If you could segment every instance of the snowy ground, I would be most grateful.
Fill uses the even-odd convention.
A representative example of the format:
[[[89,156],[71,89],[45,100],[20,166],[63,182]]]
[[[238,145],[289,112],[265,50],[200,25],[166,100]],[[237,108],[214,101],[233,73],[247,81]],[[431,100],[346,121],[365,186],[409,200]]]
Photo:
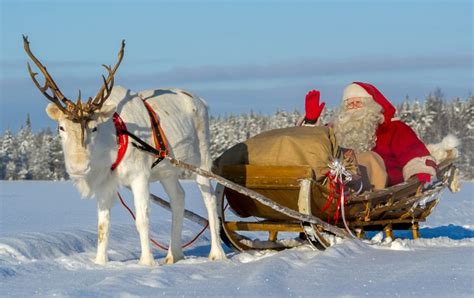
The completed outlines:
[[[260,297],[321,296],[355,297],[360,296],[443,297],[474,296],[474,201],[471,197],[474,190],[474,183],[465,183],[459,194],[444,192],[440,203],[421,230],[423,240],[396,240],[391,243],[368,241],[345,240],[323,252],[315,251],[306,246],[280,252],[262,252],[236,253],[226,248],[228,261],[208,262],[209,235],[205,234],[189,249],[185,251],[186,259],[172,265],[163,265],[150,268],[137,265],[139,254],[138,237],[131,218],[119,203],[113,208],[110,248],[111,262],[105,266],[98,266],[91,261],[95,253],[96,231],[95,200],[82,200],[70,182],[0,182],[0,297],[59,296],[113,297],[146,296],[256,296]],[[151,214],[153,237],[160,242],[166,242],[169,232],[170,214],[158,207],[153,207]],[[196,187],[191,182],[184,182],[187,195],[187,208],[204,215],[204,209]],[[201,227],[186,221],[183,238],[189,241]],[[165,252],[156,249],[153,254],[158,261],[164,260]],[[161,187],[154,185],[153,192],[162,195]]]

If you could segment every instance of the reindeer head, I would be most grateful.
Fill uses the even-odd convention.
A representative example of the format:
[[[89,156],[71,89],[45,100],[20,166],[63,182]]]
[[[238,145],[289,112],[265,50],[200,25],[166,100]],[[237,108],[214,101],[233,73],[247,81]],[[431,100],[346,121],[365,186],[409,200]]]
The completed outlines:
[[[90,97],[84,104],[81,99],[81,92],[79,91],[78,99],[75,103],[64,96],[46,69],[38,59],[32,54],[27,37],[23,35],[24,47],[25,51],[41,72],[46,80],[43,87],[36,78],[37,73],[33,72],[29,63],[27,65],[29,73],[34,83],[37,87],[51,103],[47,106],[46,111],[49,117],[58,122],[59,132],[62,140],[64,153],[66,157],[66,164],[69,174],[81,174],[88,171],[90,160],[90,146],[94,140],[98,124],[110,118],[115,110],[115,106],[104,104],[111,94],[114,83],[114,76],[122,60],[124,52],[125,42],[123,40],[118,56],[118,60],[113,68],[111,66],[103,65],[108,72],[108,77],[102,76],[103,84],[97,94],[94,98]]]

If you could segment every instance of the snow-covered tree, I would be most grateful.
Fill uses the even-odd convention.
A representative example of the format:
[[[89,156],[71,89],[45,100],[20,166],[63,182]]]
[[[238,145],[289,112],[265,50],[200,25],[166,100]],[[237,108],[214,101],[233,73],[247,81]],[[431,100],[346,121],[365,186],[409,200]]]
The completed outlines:
[[[466,178],[470,179],[474,179],[474,96],[471,95],[462,109],[460,115],[461,125],[459,134],[458,134],[461,140],[461,147],[460,149],[461,155],[459,163],[461,169]]]
[[[49,131],[45,131],[38,134],[35,141],[36,149],[31,152],[30,161],[30,172],[33,180],[53,180],[53,175],[51,165],[52,158],[51,149],[52,137]]]
[[[0,180],[1,180],[5,179],[5,175],[7,160],[7,154],[8,152],[4,150],[3,145],[4,135],[1,135],[0,138]]]
[[[444,97],[440,89],[438,88],[431,94],[426,98],[425,107],[426,122],[427,126],[422,137],[425,141],[428,140],[431,142],[440,142],[443,137],[449,133],[449,128],[447,125],[448,121],[448,117],[445,108],[445,104],[443,98]]]
[[[64,180],[69,178],[65,168],[64,155],[62,149],[61,140],[59,134],[55,134],[54,136],[50,133],[51,137],[51,144],[49,149],[51,154],[50,166],[51,168],[53,177],[51,178],[54,180]]]
[[[16,137],[18,146],[18,157],[16,163],[18,174],[18,179],[32,179],[32,174],[30,170],[32,164],[31,157],[34,151],[38,149],[32,129],[31,122],[29,114],[28,114],[26,119],[25,126],[21,128]]]
[[[1,149],[3,157],[2,162],[4,168],[4,172],[3,179],[8,180],[14,180],[18,178],[17,171],[16,161],[18,158],[18,152],[16,143],[16,139],[12,133],[11,130],[7,129],[2,139]]]

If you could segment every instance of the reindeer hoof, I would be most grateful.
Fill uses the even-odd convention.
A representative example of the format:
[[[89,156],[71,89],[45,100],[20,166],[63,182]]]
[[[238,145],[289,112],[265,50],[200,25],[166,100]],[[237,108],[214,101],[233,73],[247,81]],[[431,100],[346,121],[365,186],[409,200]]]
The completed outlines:
[[[211,251],[208,258],[212,261],[223,260],[227,259],[226,255],[222,249],[221,250]]]
[[[156,263],[152,256],[148,256],[150,257],[141,257],[139,261],[139,265],[148,266],[152,266],[156,265]]]
[[[167,255],[167,256],[164,261],[164,264],[173,264],[180,260],[184,258],[184,255],[181,254],[179,257],[173,257],[173,255]]]
[[[108,258],[104,256],[105,257],[96,257],[94,261],[95,264],[100,265],[106,265],[108,261]]]

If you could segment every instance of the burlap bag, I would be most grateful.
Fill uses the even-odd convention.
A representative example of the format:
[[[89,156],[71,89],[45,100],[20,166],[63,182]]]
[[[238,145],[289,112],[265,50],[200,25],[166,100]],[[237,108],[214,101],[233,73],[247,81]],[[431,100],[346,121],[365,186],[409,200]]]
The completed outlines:
[[[387,174],[384,162],[380,155],[374,152],[370,151],[356,154],[356,157],[358,165],[365,167],[370,183],[374,190],[378,190],[382,189],[386,187],[387,179]]]
[[[216,173],[220,173],[223,165],[235,165],[244,164],[274,166],[287,166],[308,165],[314,169],[317,179],[323,177],[328,170],[328,165],[331,158],[335,156],[337,147],[333,133],[329,127],[291,127],[273,130],[262,133],[234,146],[223,153],[214,163]]]

